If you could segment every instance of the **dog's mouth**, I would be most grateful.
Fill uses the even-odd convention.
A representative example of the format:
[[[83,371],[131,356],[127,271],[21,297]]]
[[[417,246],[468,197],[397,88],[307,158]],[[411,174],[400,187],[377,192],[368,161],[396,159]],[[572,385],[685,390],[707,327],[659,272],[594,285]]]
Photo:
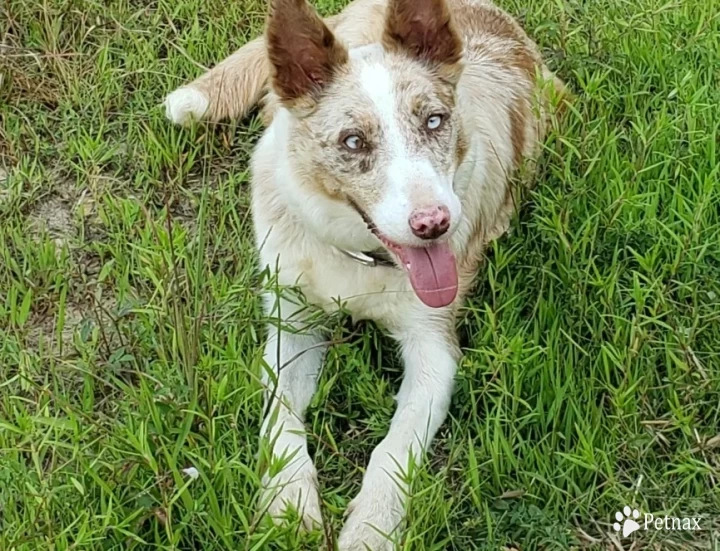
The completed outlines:
[[[419,299],[428,306],[434,308],[440,308],[451,304],[457,296],[458,288],[458,278],[455,255],[452,251],[448,242],[432,242],[424,247],[415,247],[400,245],[386,237],[377,227],[369,216],[351,200],[351,204],[363,219],[370,230],[380,241],[384,247],[398,258],[400,264],[408,273],[412,287]]]

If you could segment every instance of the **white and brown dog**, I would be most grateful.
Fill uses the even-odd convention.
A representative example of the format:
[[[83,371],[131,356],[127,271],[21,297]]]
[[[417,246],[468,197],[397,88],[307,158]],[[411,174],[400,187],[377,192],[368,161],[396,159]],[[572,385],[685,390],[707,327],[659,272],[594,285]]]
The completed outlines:
[[[304,0],[272,0],[265,38],[252,41],[207,73],[169,95],[165,102],[168,118],[177,123],[242,116],[268,92],[265,114],[269,124],[252,157],[253,215],[261,265],[277,269],[280,284],[300,287],[309,302],[331,312],[341,303],[356,319],[372,319],[382,324],[400,344],[405,371],[389,433],[372,454],[360,492],[351,503],[339,541],[340,549],[388,549],[402,519],[406,489],[399,473],[412,461],[419,460],[447,414],[459,352],[454,326],[456,314],[474,281],[485,244],[505,232],[514,209],[516,173],[539,153],[554,101],[563,93],[563,84],[546,69],[535,45],[511,17],[486,0],[356,0],[340,14],[323,21]],[[265,481],[270,513],[278,516],[288,503],[297,505],[306,525],[322,522],[315,467],[308,453],[303,418],[315,390],[322,363],[324,336],[317,332],[278,331],[279,323],[271,323],[265,357],[270,373],[265,376],[271,406],[263,427],[276,457],[292,457],[287,465]],[[307,311],[292,300],[268,296],[267,314],[294,328],[301,326]]]

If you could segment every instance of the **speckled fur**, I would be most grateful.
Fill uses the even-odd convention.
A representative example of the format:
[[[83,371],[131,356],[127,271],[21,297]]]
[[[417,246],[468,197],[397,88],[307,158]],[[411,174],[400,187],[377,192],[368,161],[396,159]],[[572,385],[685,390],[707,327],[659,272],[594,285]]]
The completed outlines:
[[[563,95],[564,85],[545,67],[533,42],[510,16],[486,0],[356,0],[339,15],[324,20],[334,36],[306,11],[304,0],[272,0],[276,10],[283,9],[282,27],[271,17],[266,45],[256,39],[186,87],[207,99],[206,120],[240,116],[265,95],[264,115],[268,126],[252,158],[253,213],[261,266],[279,267],[279,283],[300,286],[309,302],[330,312],[342,304],[357,319],[372,319],[382,323],[400,344],[406,370],[390,432],[372,455],[359,495],[352,501],[338,547],[343,550],[393,548],[379,532],[394,533],[403,518],[404,488],[392,475],[412,457],[418,459],[443,420],[448,407],[458,352],[453,320],[475,280],[485,246],[507,230],[516,206],[519,167],[532,168],[548,127],[552,97]],[[299,505],[306,526],[321,520],[315,469],[307,451],[302,418],[311,398],[321,360],[322,336],[285,334],[279,345],[272,326],[265,359],[278,376],[273,402],[279,410],[276,426],[263,425],[274,438],[273,455],[295,451],[294,467],[264,481],[270,514],[278,514],[289,500]],[[408,229],[407,214],[415,206],[448,204],[452,225],[446,237],[457,259],[459,294],[450,306],[434,310],[419,302],[403,270],[382,267],[370,268],[348,258],[339,250],[364,251],[382,246],[367,226],[369,220],[395,242],[411,247],[421,245]],[[284,319],[300,313],[290,301],[265,297],[268,315],[277,315],[277,305],[282,303]],[[342,142],[349,134],[361,135],[366,146],[361,152],[349,152]],[[428,116],[443,113],[443,124],[434,131],[427,127]],[[281,371],[278,367],[297,355],[299,359]]]

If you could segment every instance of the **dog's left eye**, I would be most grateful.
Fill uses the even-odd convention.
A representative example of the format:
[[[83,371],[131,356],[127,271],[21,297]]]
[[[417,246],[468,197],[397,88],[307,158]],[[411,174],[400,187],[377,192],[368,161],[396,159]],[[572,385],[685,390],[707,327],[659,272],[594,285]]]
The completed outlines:
[[[436,130],[442,125],[443,121],[443,116],[438,114],[429,116],[426,122],[427,128],[431,130]]]
[[[362,150],[364,147],[364,141],[360,136],[356,135],[348,135],[342,139],[342,143],[344,147],[348,150],[353,152]]]

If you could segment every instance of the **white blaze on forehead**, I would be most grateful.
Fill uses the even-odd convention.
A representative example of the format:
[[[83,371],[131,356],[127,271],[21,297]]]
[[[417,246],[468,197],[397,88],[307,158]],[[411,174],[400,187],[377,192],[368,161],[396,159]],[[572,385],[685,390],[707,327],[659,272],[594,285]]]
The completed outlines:
[[[410,230],[408,219],[414,208],[443,204],[451,207],[454,212],[451,185],[438,175],[429,157],[418,152],[410,152],[408,132],[412,132],[407,112],[399,110],[400,100],[393,73],[382,61],[382,51],[370,46],[351,50],[351,56],[360,66],[360,83],[363,93],[372,105],[373,113],[382,130],[380,147],[386,152],[382,159],[382,180],[379,184],[383,190],[382,198],[369,213],[381,231],[396,242],[405,243],[416,240]]]
[[[398,117],[396,97],[393,79],[390,71],[383,64],[376,62],[370,62],[363,67],[361,73],[361,84],[365,93],[371,101],[384,131],[385,145],[393,155],[406,153],[406,146],[404,138],[398,124]]]
[[[385,165],[384,170],[386,185],[384,196],[377,209],[371,216],[378,218],[377,222],[384,231],[395,237],[407,232],[407,220],[412,208],[409,197],[412,180],[412,165],[406,143],[399,124],[397,108],[396,93],[391,72],[380,63],[371,61],[364,65],[361,72],[361,85],[364,92],[370,100],[382,130],[383,147],[388,154],[384,161]]]

